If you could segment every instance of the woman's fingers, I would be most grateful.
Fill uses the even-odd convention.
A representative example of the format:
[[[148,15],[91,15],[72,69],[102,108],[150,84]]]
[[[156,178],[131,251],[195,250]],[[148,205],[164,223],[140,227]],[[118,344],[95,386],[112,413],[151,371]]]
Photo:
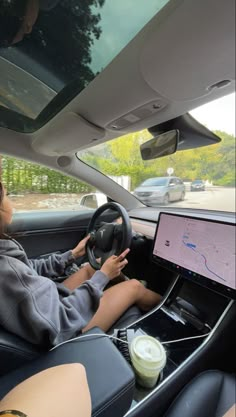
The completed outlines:
[[[122,262],[121,260],[119,267],[121,270],[127,265],[128,262],[125,258]]]
[[[128,248],[124,251],[118,256],[113,255],[111,258],[115,261],[114,262],[119,264],[119,268],[122,269],[126,266],[128,262],[126,258],[125,260],[126,255],[129,253],[130,249],[129,250]]]
[[[122,261],[130,251],[130,249],[128,248],[126,249],[117,257],[119,261]]]
[[[111,279],[115,278],[115,277],[120,275],[122,269],[126,266],[128,262],[125,256],[129,253],[129,249],[127,249],[124,251],[118,256],[113,255],[108,258],[104,263],[101,269],[102,273],[103,272]]]

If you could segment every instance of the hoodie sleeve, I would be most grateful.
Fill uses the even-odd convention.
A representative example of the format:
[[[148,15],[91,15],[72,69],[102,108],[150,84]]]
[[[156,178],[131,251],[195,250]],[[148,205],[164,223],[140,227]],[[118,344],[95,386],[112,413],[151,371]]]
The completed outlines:
[[[100,299],[103,293],[103,289],[109,280],[106,275],[99,271],[96,272],[91,279],[72,292],[67,289],[67,296],[61,296],[54,282],[42,276],[35,276],[33,271],[19,260],[12,258],[8,258],[8,268],[1,286],[0,323],[7,329],[34,344],[49,345],[55,345],[74,336],[86,326],[97,310],[99,305]]]
[[[40,275],[45,276],[43,277],[53,278],[58,277],[63,275],[65,271],[65,268],[72,263],[75,259],[72,254],[72,251],[68,251],[62,254],[53,254],[49,256],[47,258],[33,259],[29,260],[31,267]]]

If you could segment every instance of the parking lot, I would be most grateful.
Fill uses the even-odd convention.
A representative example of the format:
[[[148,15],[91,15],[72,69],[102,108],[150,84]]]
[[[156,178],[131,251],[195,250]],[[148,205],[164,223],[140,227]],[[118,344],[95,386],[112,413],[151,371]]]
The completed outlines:
[[[235,188],[215,187],[213,186],[206,189],[206,191],[196,191],[192,192],[190,191],[186,191],[185,201],[170,203],[169,206],[187,207],[191,208],[217,210],[228,211],[235,212]]]
[[[201,209],[206,209],[228,211],[235,212],[235,188],[214,187],[213,186],[206,189],[206,191],[199,191],[191,192],[187,186],[186,189],[186,195],[184,201],[173,202],[168,205],[170,207],[179,207]],[[82,194],[24,194],[22,195],[16,195],[11,197],[15,211],[46,210],[60,210],[67,209],[78,210],[82,208],[78,206]]]

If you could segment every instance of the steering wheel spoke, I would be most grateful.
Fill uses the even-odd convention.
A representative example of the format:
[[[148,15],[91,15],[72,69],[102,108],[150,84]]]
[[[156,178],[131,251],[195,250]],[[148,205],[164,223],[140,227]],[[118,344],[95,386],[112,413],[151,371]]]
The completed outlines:
[[[114,231],[114,237],[118,240],[120,240],[118,241],[122,240],[123,234],[123,224],[117,224],[116,226],[115,224]]]

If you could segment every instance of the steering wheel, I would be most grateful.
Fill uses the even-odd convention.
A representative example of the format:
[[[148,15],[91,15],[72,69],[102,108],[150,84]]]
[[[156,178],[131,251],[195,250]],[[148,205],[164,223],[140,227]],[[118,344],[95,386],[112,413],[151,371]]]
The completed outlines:
[[[88,234],[90,234],[90,238],[86,246],[86,252],[90,264],[95,270],[99,270],[107,258],[113,255],[119,256],[124,250],[130,246],[132,235],[132,228],[128,214],[124,207],[117,203],[113,202],[110,202],[103,205],[96,210],[91,219],[88,228]],[[122,224],[114,223],[107,223],[103,222],[97,227],[99,216],[108,209],[110,209],[117,212],[119,216],[122,220]],[[101,264],[97,262],[96,258],[101,258]]]

